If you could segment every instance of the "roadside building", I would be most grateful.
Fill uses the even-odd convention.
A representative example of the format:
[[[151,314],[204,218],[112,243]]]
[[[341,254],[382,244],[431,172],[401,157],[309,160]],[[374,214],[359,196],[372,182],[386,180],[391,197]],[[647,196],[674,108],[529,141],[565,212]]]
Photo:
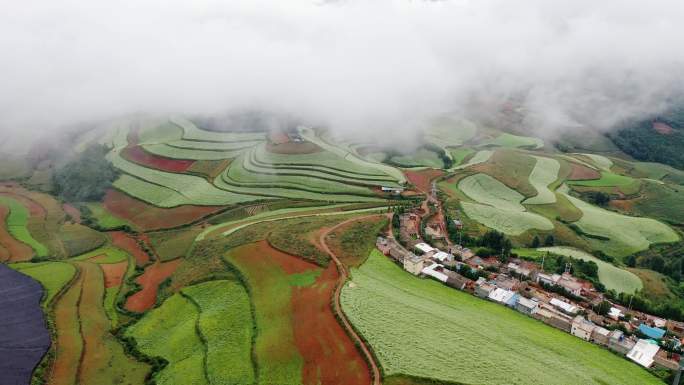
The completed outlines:
[[[634,347],[635,343],[632,339],[626,337],[622,331],[618,330],[614,330],[609,333],[608,348],[613,351],[625,355]]]
[[[496,287],[488,296],[488,298],[493,301],[509,306],[514,306],[518,296],[520,296],[514,292],[509,290],[503,289]],[[513,305],[509,304],[513,303]]]
[[[419,256],[414,255],[410,255],[410,256],[404,259],[403,263],[404,269],[412,274],[417,275],[421,273],[424,268],[424,258]]]
[[[592,332],[591,339],[596,343],[603,346],[608,346],[609,341],[609,337],[610,331],[602,327],[598,326],[596,326]]]
[[[575,316],[579,311],[580,309],[576,306],[566,302],[560,300],[556,298],[552,298],[550,301],[550,304],[559,310],[566,314]]]
[[[582,283],[578,281],[573,277],[564,273],[556,282],[556,284],[564,289],[571,294],[575,296],[580,296],[582,291],[583,285]]]
[[[573,319],[571,327],[571,334],[582,339],[586,341],[590,341],[592,337],[592,333],[596,326],[591,322],[587,320],[583,317],[578,315]]]
[[[666,327],[668,331],[679,337],[684,337],[684,323],[682,322],[675,321],[671,320],[667,320]]]
[[[484,283],[477,286],[476,287],[474,293],[477,296],[481,298],[488,298],[490,293],[496,289],[495,286],[492,285],[488,283]]]
[[[509,270],[525,278],[530,279],[534,279],[534,270],[522,263],[516,263],[512,262],[507,265],[507,266]]]
[[[504,289],[513,291],[517,290],[520,286],[520,282],[519,280],[504,274],[501,274],[496,277],[495,281],[497,287]]]
[[[650,338],[653,339],[657,340],[662,339],[665,334],[666,330],[655,327],[651,327],[643,323],[638,327],[639,332],[640,332]]]
[[[657,328],[665,328],[667,324],[667,320],[647,314],[646,319],[647,323]]]
[[[620,309],[616,307],[612,306],[609,310],[608,314],[606,315],[610,318],[616,321],[621,317],[625,316],[624,315]]]
[[[427,243],[422,242],[415,245],[414,246],[415,250],[420,254],[426,254],[437,251],[438,250],[434,248],[427,244]]]
[[[531,316],[535,314],[538,308],[538,301],[530,299],[523,297],[519,297],[515,309],[522,313],[526,314]]]
[[[664,350],[660,349],[654,357],[654,364],[663,368],[671,370],[679,370],[679,359],[678,355],[672,355],[672,357],[668,357],[668,353]]]
[[[376,247],[385,255],[389,255],[390,251],[390,244],[387,238],[383,237],[377,237],[376,243]]]
[[[654,361],[654,358],[660,348],[654,340],[639,339],[632,349],[627,353],[627,357],[640,365],[647,368],[651,367]]]
[[[540,306],[533,316],[535,318],[549,325],[557,328],[566,332],[570,332],[572,325],[572,318],[566,315],[554,310],[550,308]]]
[[[552,286],[557,284],[558,280],[560,279],[560,275],[556,274],[548,275],[550,274],[543,273],[539,272],[541,273],[538,273],[536,278],[538,283]]]
[[[453,263],[455,259],[454,255],[442,251],[437,249],[437,251],[433,254],[432,258],[440,263],[447,264]]]
[[[443,271],[448,277],[447,282],[446,282],[448,286],[455,288],[459,290],[465,290],[469,283],[473,281],[455,272],[448,270]]]
[[[435,279],[441,282],[446,283],[449,277],[443,272],[443,265],[438,264],[434,263],[429,266],[422,269],[422,273]]]

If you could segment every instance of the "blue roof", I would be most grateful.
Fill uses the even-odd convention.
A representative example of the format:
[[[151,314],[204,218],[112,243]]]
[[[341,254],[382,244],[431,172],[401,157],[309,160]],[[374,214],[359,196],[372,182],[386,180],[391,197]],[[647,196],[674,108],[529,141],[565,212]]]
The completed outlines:
[[[651,338],[656,339],[660,339],[664,336],[665,332],[665,330],[659,328],[653,327],[649,327],[649,326],[645,324],[641,324],[638,329],[642,333]]]

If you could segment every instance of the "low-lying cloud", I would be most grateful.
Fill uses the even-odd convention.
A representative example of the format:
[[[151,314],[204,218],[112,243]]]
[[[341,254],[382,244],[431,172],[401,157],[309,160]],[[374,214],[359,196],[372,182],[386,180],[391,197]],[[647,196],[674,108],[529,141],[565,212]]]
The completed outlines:
[[[450,112],[467,113],[475,106],[493,107],[511,99],[518,100],[529,114],[532,128],[552,132],[582,125],[606,130],[622,119],[660,111],[681,92],[684,76],[684,8],[679,0],[641,1],[604,0],[544,1],[473,0],[469,1],[333,1],[223,0],[23,1],[0,0],[0,130],[7,137],[41,135],[68,124],[137,112],[197,114],[218,114],[230,109],[261,108],[298,116],[343,131],[408,137],[428,117]]]

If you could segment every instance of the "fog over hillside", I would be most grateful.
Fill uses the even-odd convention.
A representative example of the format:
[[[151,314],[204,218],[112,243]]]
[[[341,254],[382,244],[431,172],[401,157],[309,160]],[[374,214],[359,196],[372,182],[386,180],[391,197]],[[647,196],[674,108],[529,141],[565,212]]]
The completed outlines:
[[[2,0],[0,4],[0,129],[7,139],[41,135],[66,125],[137,112],[197,114],[214,114],[233,109],[258,108],[294,115],[338,130],[408,137],[428,117],[448,112],[476,112],[486,115],[512,98],[526,108],[529,127],[548,133],[583,125],[607,130],[619,120],[661,110],[683,89],[684,71],[684,7],[680,0],[624,1],[620,0],[551,2],[543,0],[403,1],[339,1],[203,0],[197,1],[155,0],[93,1],[80,0],[19,2]]]

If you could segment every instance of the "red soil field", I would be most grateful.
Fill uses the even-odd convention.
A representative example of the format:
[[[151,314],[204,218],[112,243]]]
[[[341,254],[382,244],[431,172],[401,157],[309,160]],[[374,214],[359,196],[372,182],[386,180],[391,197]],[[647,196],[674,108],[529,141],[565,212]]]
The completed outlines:
[[[80,323],[78,317],[78,305],[82,290],[84,275],[78,275],[76,281],[68,289],[57,301],[54,308],[54,316],[56,335],[56,339],[52,348],[56,352],[54,361],[52,361],[49,374],[45,376],[49,385],[67,385],[77,383],[77,377],[83,346],[80,331]]]
[[[62,207],[65,213],[69,215],[74,223],[81,223],[81,215],[80,210],[79,210],[73,206],[65,203]]]
[[[294,288],[292,299],[294,333],[297,347],[304,360],[302,377],[304,385],[331,384],[346,384],[351,385],[370,384],[371,380],[369,368],[350,339],[337,321],[331,309],[330,302],[338,275],[335,265],[331,263],[311,286]]]
[[[444,174],[444,171],[440,170],[432,169],[424,169],[426,170],[414,171],[408,170],[404,172],[409,182],[415,186],[420,191],[424,193],[429,193],[431,189],[431,181],[436,178]]]
[[[122,156],[126,159],[146,167],[162,170],[163,171],[180,173],[184,172],[191,167],[194,162],[193,160],[184,160],[167,158],[149,153],[140,146],[136,145],[126,147],[122,152]]]
[[[674,131],[674,129],[669,125],[663,122],[658,121],[654,121],[652,125],[653,129],[654,130],[660,134],[665,135],[671,135]]]
[[[163,263],[157,262],[147,267],[144,273],[136,279],[136,282],[141,285],[142,289],[129,297],[126,302],[125,309],[136,312],[143,312],[148,310],[153,307],[156,301],[158,286],[162,282],[172,274],[181,262],[181,258],[175,260]]]
[[[240,257],[244,256],[247,259],[253,259],[256,257],[268,258],[271,262],[275,263],[282,268],[285,273],[290,274],[295,274],[309,271],[317,267],[315,264],[308,262],[301,258],[281,251],[274,248],[265,240],[264,240],[240,247],[241,252]]]
[[[113,245],[126,251],[134,257],[138,266],[142,266],[146,264],[150,261],[149,255],[141,249],[137,242],[136,238],[122,231],[110,232],[112,240]]]
[[[6,218],[9,213],[9,208],[0,205],[0,245],[2,245],[2,249],[6,251],[7,257],[2,257],[3,253],[0,253],[0,260],[13,262],[26,261],[32,258],[33,254],[31,247],[17,240],[10,235],[6,227]]]
[[[109,190],[106,194],[104,200],[104,207],[115,215],[127,220],[138,226],[141,230],[145,231],[170,228],[176,227],[196,221],[222,209],[220,206],[200,206],[186,205],[168,209],[164,209],[150,205],[129,196],[117,190]]]
[[[611,200],[609,203],[610,206],[623,212],[630,213],[632,213],[634,205],[637,201],[633,199],[631,200],[621,200],[617,199],[615,200]]]
[[[588,180],[599,179],[601,176],[598,171],[582,165],[570,162],[571,170],[568,180]]]
[[[100,268],[102,269],[104,276],[105,284],[105,288],[115,287],[119,286],[123,283],[123,279],[126,273],[128,265],[128,261],[123,261],[118,263],[100,264]],[[107,255],[102,255],[91,258],[90,261],[97,263],[100,260],[107,258]]]
[[[285,133],[281,131],[274,131],[269,133],[269,138],[270,142],[276,145],[278,145],[289,142],[290,141],[289,136]]]

